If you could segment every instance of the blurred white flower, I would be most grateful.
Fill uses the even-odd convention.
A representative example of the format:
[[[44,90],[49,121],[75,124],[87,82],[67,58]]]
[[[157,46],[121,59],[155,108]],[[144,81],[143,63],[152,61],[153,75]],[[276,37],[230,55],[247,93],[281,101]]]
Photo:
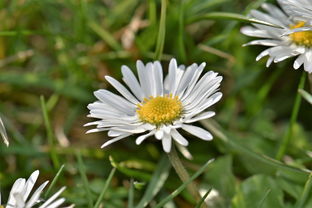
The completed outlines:
[[[66,200],[63,198],[57,199],[60,194],[65,190],[65,187],[61,188],[58,192],[45,201],[41,200],[40,196],[43,190],[48,183],[48,181],[45,182],[36,189],[32,194],[33,195],[30,194],[39,175],[39,171],[38,170],[34,172],[33,172],[27,181],[25,178],[20,178],[16,180],[11,189],[8,200],[6,204],[7,205],[2,205],[2,207],[9,208],[31,208],[35,206],[41,208],[57,208]],[[1,206],[1,192],[0,194],[0,208]]]
[[[250,14],[254,18],[280,26],[280,28],[257,24],[253,24],[253,28],[252,26],[243,27],[241,30],[242,33],[248,36],[263,38],[264,39],[254,40],[244,45],[260,45],[269,46],[269,48],[260,53],[256,59],[257,61],[266,56],[269,56],[267,63],[267,67],[273,62],[275,63],[280,62],[288,58],[298,56],[293,64],[293,68],[297,69],[302,65],[304,66],[304,70],[312,74],[312,31],[305,31],[305,29],[296,29],[299,28],[305,28],[310,27],[311,21],[308,21],[307,16],[300,8],[304,8],[308,9],[311,4],[307,5],[302,4],[309,1],[303,0],[294,1],[286,0],[279,1],[284,11],[271,4],[262,4],[262,8],[266,11],[265,13],[257,10],[252,10]],[[300,5],[296,11],[291,8],[293,2],[298,2],[295,4]]]
[[[105,78],[122,96],[117,95],[107,90],[99,90],[94,93],[99,101],[93,103],[88,105],[90,112],[89,117],[101,119],[87,124],[84,126],[96,125],[96,128],[88,131],[87,133],[103,131],[108,131],[108,137],[114,137],[102,145],[102,148],[112,143],[127,137],[133,134],[141,134],[136,140],[136,144],[140,144],[148,137],[153,136],[162,141],[162,145],[165,152],[170,152],[172,143],[172,139],[184,146],[188,146],[188,141],[176,130],[181,128],[189,133],[207,141],[212,140],[212,135],[207,131],[197,126],[189,125],[191,123],[214,116],[215,112],[205,110],[220,100],[222,93],[218,91],[222,77],[212,71],[207,72],[200,78],[206,63],[200,65],[194,64],[186,68],[183,65],[178,67],[175,59],[171,59],[169,66],[169,72],[164,80],[162,67],[159,61],[147,63],[145,66],[141,61],[137,61],[138,80],[130,69],[126,66],[122,66],[122,70],[123,80],[126,84],[129,90],[114,78],[107,76]]]
[[[1,118],[0,116],[0,133],[3,140],[6,145],[9,146],[9,142],[5,127]]]
[[[296,20],[301,21],[307,22],[311,27],[312,23],[312,1],[308,0],[278,0],[279,3],[283,9],[288,15]]]

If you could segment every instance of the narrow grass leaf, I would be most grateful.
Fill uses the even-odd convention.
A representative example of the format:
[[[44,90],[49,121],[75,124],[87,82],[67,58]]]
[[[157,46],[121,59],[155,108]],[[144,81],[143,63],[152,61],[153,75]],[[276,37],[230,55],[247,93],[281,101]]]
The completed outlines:
[[[195,179],[201,174],[203,173],[208,166],[208,165],[214,161],[214,159],[212,159],[207,162],[194,174],[184,183],[180,186],[168,196],[165,198],[154,207],[157,208],[162,208],[167,202],[171,200],[183,191],[187,186],[190,183]]]
[[[85,166],[82,159],[81,154],[81,153],[77,151],[76,154],[76,155],[78,162],[78,168],[83,184],[84,188],[86,192],[88,203],[88,207],[91,208],[93,207],[93,201],[91,191],[89,187],[89,184],[86,173]]]
[[[128,208],[134,208],[134,181],[132,178],[130,181],[130,187],[128,195]]]
[[[134,170],[123,166],[115,161],[113,157],[111,156],[109,156],[109,160],[110,160],[112,166],[117,168],[118,170],[119,171],[130,177],[137,178],[141,180],[148,181],[151,179],[150,175],[141,171]]]
[[[55,176],[52,181],[49,187],[45,193],[44,196],[44,198],[47,198],[48,197],[51,190],[57,181],[64,169],[65,165],[63,164],[60,168]]]
[[[3,141],[7,147],[8,145],[9,147],[9,141],[7,133],[3,122],[0,116],[0,133],[2,137]]]
[[[142,208],[148,205],[148,204],[156,195],[160,190],[164,184],[168,177],[170,168],[171,166],[169,161],[166,156],[167,155],[163,155],[158,164],[151,179],[145,192],[142,198],[136,207],[137,208]]]
[[[179,55],[181,59],[181,62],[186,62],[186,55],[184,41],[184,33],[185,35],[184,28],[184,3],[185,2],[181,1],[179,7],[179,28],[178,39],[179,51]]]
[[[50,148],[51,151],[50,152],[51,157],[54,167],[54,168],[59,169],[60,165],[59,159],[56,151],[54,142],[55,138],[55,136],[53,132],[49,117],[47,108],[45,100],[43,96],[40,96],[41,108],[42,110],[45,127],[48,135],[47,135]]]
[[[213,12],[193,17],[189,19],[188,19],[187,23],[189,24],[200,21],[205,20],[215,20],[219,19],[228,20],[233,20],[248,23],[253,23],[260,24],[264,25],[278,28],[282,28],[283,27],[274,24],[259,20],[252,18],[246,17],[246,16],[234,13],[220,12]]]
[[[304,189],[301,196],[298,200],[295,206],[295,208],[301,208],[305,207],[304,204],[306,203],[307,199],[311,198],[311,194],[312,182],[312,172],[309,176],[309,177],[306,183],[305,184]]]
[[[280,170],[289,171],[297,175],[299,175],[299,174],[304,177],[306,176],[307,177],[310,173],[310,171],[306,169],[301,169],[287,165],[279,161],[264,155],[261,155],[254,152],[241,145],[233,139],[229,139],[215,124],[208,120],[203,120],[199,122],[205,127],[211,131],[212,133],[218,137],[232,148],[236,150],[240,153],[264,163],[271,166],[273,168],[277,170]]]
[[[164,45],[165,40],[166,26],[166,16],[167,4],[167,0],[162,0],[161,3],[161,9],[160,20],[159,29],[156,46],[155,54],[155,58],[156,60],[160,60],[162,56]]]
[[[122,47],[120,45],[111,34],[111,33],[107,31],[99,25],[97,23],[93,22],[89,22],[88,26],[97,34],[113,49],[117,51],[123,50],[122,49]]]
[[[289,143],[291,139],[293,131],[293,127],[297,120],[298,115],[300,108],[302,99],[299,93],[297,93],[291,115],[290,122],[288,126],[287,131],[285,135],[282,139],[278,150],[276,155],[276,159],[279,160],[281,160],[285,154]],[[303,71],[298,85],[298,90],[303,89],[305,84],[306,77],[306,73],[304,72]]]
[[[201,208],[201,207],[205,201],[207,197],[211,191],[213,189],[210,188],[201,199],[197,204],[195,208]]]
[[[116,168],[113,168],[110,173],[101,192],[98,198],[94,207],[95,208],[99,208],[103,199],[104,196],[109,186],[114,175],[116,171]]]

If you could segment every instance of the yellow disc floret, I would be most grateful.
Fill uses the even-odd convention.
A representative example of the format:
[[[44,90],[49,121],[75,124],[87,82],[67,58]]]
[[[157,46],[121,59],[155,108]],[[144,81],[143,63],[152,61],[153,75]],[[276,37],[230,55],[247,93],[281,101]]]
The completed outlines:
[[[155,97],[145,98],[144,101],[136,106],[138,107],[137,112],[140,119],[144,122],[145,122],[156,125],[167,124],[172,122],[180,117],[182,112],[182,104],[178,97],[170,95],[165,95],[167,96],[159,96]]]
[[[289,35],[293,43],[294,43],[301,46],[312,47],[312,31],[304,31],[300,32],[295,32]],[[290,26],[291,29],[299,28],[305,26],[305,22],[301,21],[300,21],[295,25]]]

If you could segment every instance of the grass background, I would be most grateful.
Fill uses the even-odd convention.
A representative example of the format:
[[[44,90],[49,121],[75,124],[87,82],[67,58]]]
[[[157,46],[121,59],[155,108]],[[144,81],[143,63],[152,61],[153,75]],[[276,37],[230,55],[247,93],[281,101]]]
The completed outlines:
[[[82,125],[92,120],[87,118],[87,104],[94,101],[93,91],[102,88],[113,89],[104,79],[105,74],[121,79],[120,66],[127,65],[134,69],[136,59],[151,61],[160,56],[164,67],[173,56],[182,64],[207,62],[206,70],[214,70],[223,75],[224,80],[221,87],[224,97],[215,107],[217,114],[214,118],[227,138],[217,134],[212,142],[205,142],[186,134],[190,142],[189,149],[193,156],[193,161],[184,160],[186,166],[192,174],[211,158],[216,159],[196,181],[202,188],[218,190],[219,195],[210,200],[211,207],[234,207],[238,208],[261,207],[311,207],[309,171],[312,167],[311,151],[312,119],[311,105],[303,100],[286,153],[280,163],[274,160],[286,131],[293,107],[302,70],[294,71],[290,59],[265,69],[265,61],[255,62],[255,57],[264,47],[242,47],[249,39],[238,32],[245,23],[220,18],[198,21],[196,17],[215,12],[227,12],[247,14],[250,9],[257,8],[264,1],[230,0],[170,0],[164,13],[165,21],[160,25],[161,1],[149,0],[1,0],[0,8],[0,115],[3,119],[11,141],[10,148],[0,145],[0,184],[4,200],[17,177],[26,177],[37,168],[41,171],[40,181],[51,180],[60,169],[61,165],[65,165],[52,190],[67,186],[65,194],[68,204],[75,203],[77,207],[93,207],[107,182],[111,182],[104,195],[101,206],[106,208],[131,207],[142,199],[154,172],[168,178],[156,196],[149,194],[150,208],[154,206],[181,185],[174,171],[169,169],[166,160],[159,164],[163,152],[160,143],[152,139],[137,147],[132,137],[103,149],[99,148],[107,138],[105,133],[85,135],[87,129]],[[188,192],[184,191],[164,207],[196,207]],[[114,164],[117,169],[111,180],[107,180]],[[163,56],[161,45],[161,37],[164,37]],[[156,190],[152,183],[151,190]],[[310,91],[307,83],[305,89]]]

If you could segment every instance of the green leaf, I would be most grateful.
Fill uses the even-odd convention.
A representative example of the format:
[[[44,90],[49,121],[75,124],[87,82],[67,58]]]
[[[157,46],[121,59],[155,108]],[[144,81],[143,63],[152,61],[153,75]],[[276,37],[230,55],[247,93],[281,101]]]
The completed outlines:
[[[232,156],[229,155],[227,156],[217,158],[214,163],[209,166],[208,170],[206,175],[205,173],[205,178],[207,181],[209,185],[218,190],[221,194],[223,196],[226,198],[232,198],[235,192],[236,182],[235,176],[233,175],[232,168]]]
[[[116,171],[116,168],[113,168],[110,173],[100,194],[98,198],[94,207],[95,208],[96,208],[100,207],[102,199],[103,199],[104,195],[106,192]]]
[[[174,191],[168,196],[157,204],[155,207],[156,208],[162,208],[163,206],[164,205],[175,197],[183,191],[187,186],[190,183],[194,180],[201,174],[203,173],[208,166],[210,164],[215,160],[213,159],[212,159],[208,161],[194,174],[185,182]]]
[[[252,18],[246,17],[246,16],[234,13],[220,12],[212,12],[202,15],[196,16],[192,18],[191,17],[188,21],[189,24],[200,21],[205,20],[218,20],[216,19],[232,20],[249,23],[253,23],[260,24],[264,25],[278,28],[282,28],[283,27],[274,24],[259,20]]]
[[[275,181],[272,177],[264,175],[256,175],[249,178],[242,183],[232,201],[232,208],[248,208],[253,207],[270,208],[274,207],[275,208],[284,208],[283,196],[283,192],[277,185]]]
[[[166,18],[167,4],[167,0],[162,0],[161,3],[161,13],[159,27],[158,37],[157,40],[155,54],[155,58],[156,60],[160,60],[162,56],[164,45],[165,40],[166,26]]]
[[[142,198],[136,207],[137,208],[142,208],[148,205],[148,204],[156,195],[160,190],[164,184],[167,179],[169,172],[171,166],[169,161],[166,156],[167,155],[163,155],[158,164],[151,179],[145,192]]]

